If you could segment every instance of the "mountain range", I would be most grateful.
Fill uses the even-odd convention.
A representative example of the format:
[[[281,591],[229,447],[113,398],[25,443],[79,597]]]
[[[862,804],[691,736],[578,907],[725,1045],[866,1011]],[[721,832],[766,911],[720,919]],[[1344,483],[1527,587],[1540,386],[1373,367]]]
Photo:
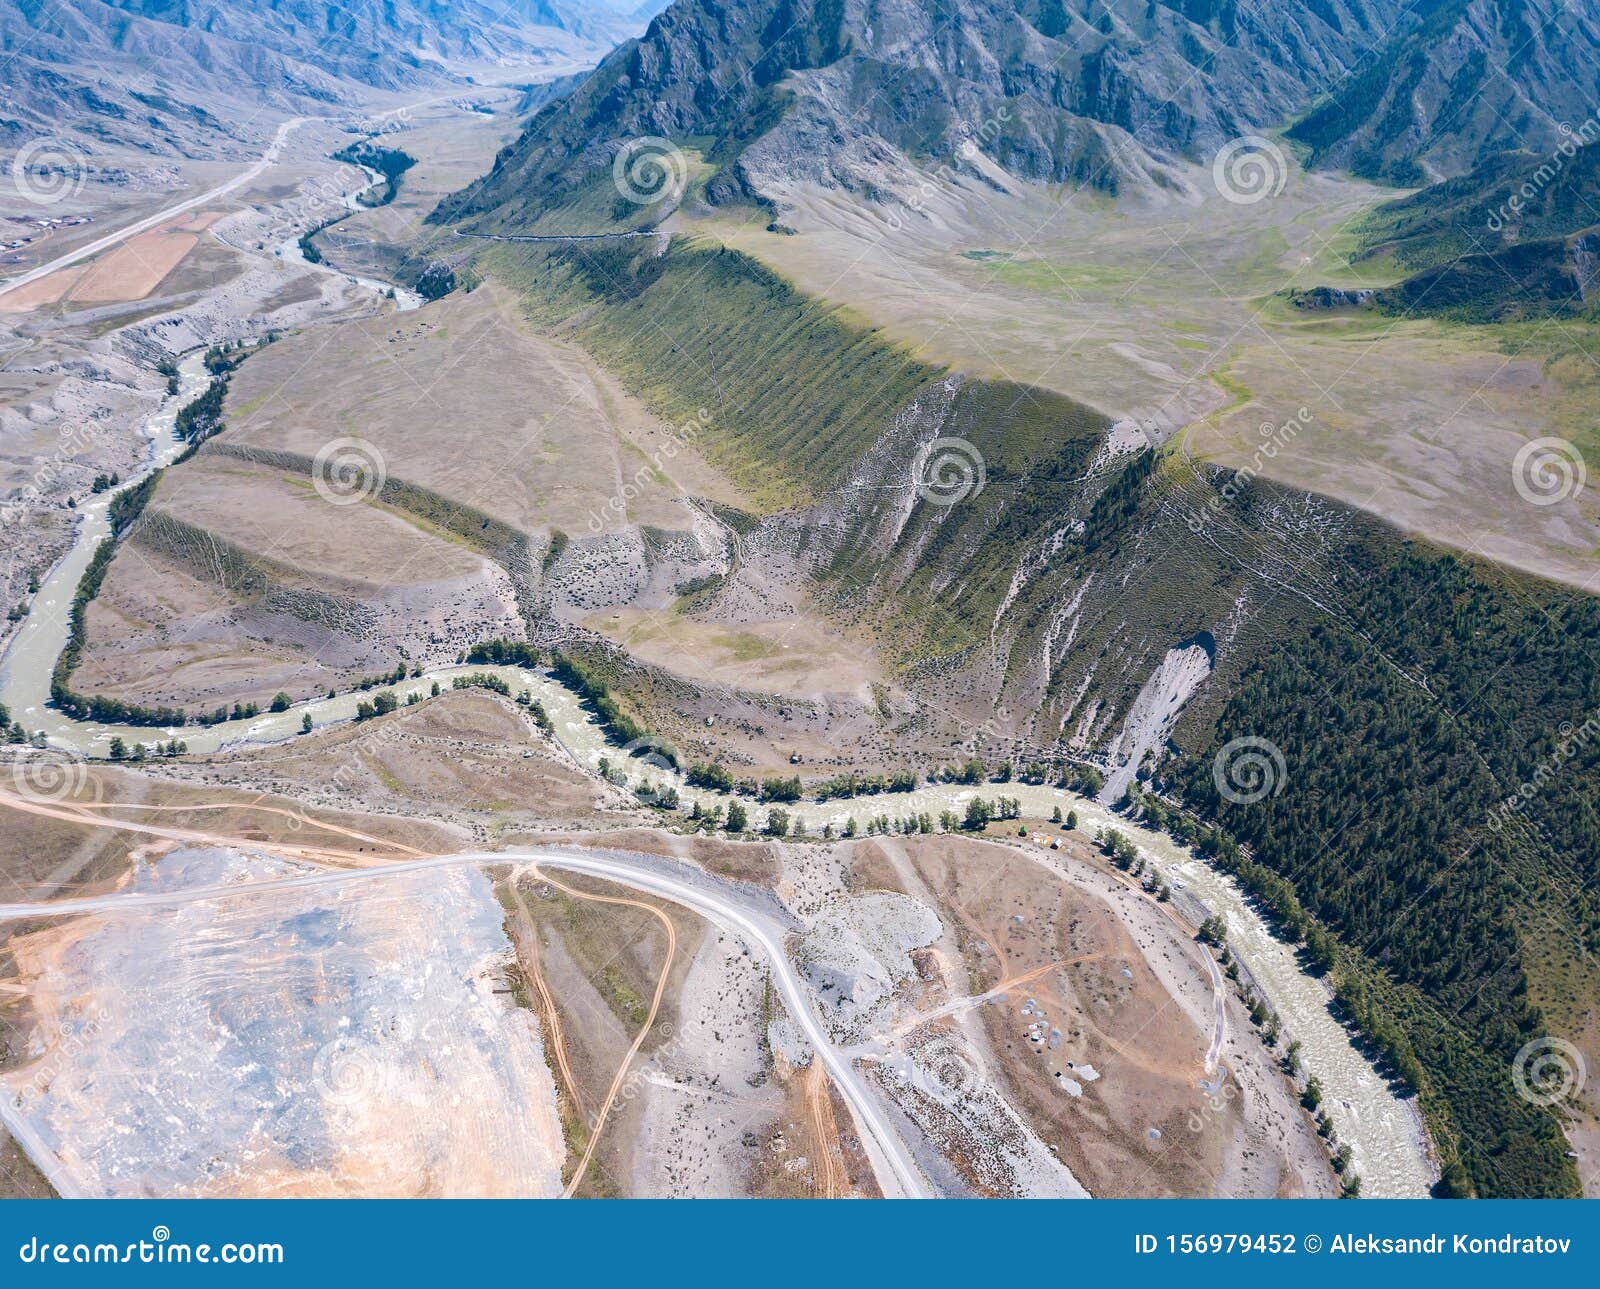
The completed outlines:
[[[497,276],[674,424],[713,412],[699,445],[762,511],[724,518],[740,536],[728,572],[691,581],[684,611],[733,622],[751,592],[743,565],[765,560],[799,568],[816,598],[899,654],[908,690],[958,714],[998,748],[1098,757],[1107,799],[1162,821],[1177,800],[1218,837],[1206,843],[1328,972],[1341,1006],[1419,1099],[1451,1194],[1573,1194],[1579,1186],[1557,1124],[1517,1094],[1508,1071],[1576,992],[1550,966],[1600,942],[1600,913],[1590,897],[1596,821],[1554,793],[1508,829],[1493,814],[1575,712],[1592,708],[1600,678],[1578,642],[1600,640],[1594,600],[1442,551],[1339,502],[1158,449],[1089,408],[1034,387],[943,368],[800,290],[712,226],[689,220],[678,237],[449,244],[463,274]],[[782,233],[786,196],[807,185],[830,190],[830,214],[904,201],[929,174],[958,175],[968,191],[1055,182],[1133,199],[1197,200],[1218,152],[1242,136],[1276,136],[1307,168],[1422,189],[1376,205],[1369,189],[1329,182],[1350,203],[1355,264],[1393,262],[1395,283],[1320,301],[1487,320],[1584,309],[1597,253],[1592,103],[1600,100],[1595,3],[1496,0],[678,0],[563,98],[542,104],[483,181],[434,212],[463,233],[581,233],[658,225],[678,207],[761,206]],[[1217,768],[1238,743],[1264,739],[1297,768],[1283,792],[1242,807],[1222,789]],[[918,447],[954,444],[982,463],[959,507],[920,503],[902,484]],[[618,201],[619,150],[642,138],[670,142],[685,171],[660,202]],[[611,652],[606,663],[651,718],[670,724],[665,681]],[[1587,749],[1571,763],[1572,788],[1600,782],[1600,758]],[[1023,278],[1063,294],[1092,275]],[[1527,908],[1553,909],[1551,940]]]
[[[642,20],[566,0],[352,0],[335,8],[305,0],[77,0],[69,6],[42,0],[0,0],[0,141],[19,143],[39,133],[79,132],[88,140],[180,154],[204,150],[208,133],[230,133],[263,110],[283,114],[354,105],[372,93],[465,84],[473,68],[531,66],[550,59],[593,61]]]
[[[1183,5],[1136,0],[870,0],[680,0],[652,23],[645,35],[618,48],[574,95],[531,120],[525,135],[498,160],[494,178],[462,213],[510,203],[562,201],[608,164],[616,140],[639,136],[704,138],[717,174],[708,191],[711,200],[762,199],[775,185],[805,179],[871,194],[888,167],[942,163],[977,173],[980,155],[1023,179],[1086,184],[1115,193],[1128,186],[1173,185],[1172,162],[1204,160],[1230,138],[1274,127],[1356,66],[1400,9],[1392,0],[1335,0],[1286,4],[1252,0],[1194,0]]]
[[[1311,164],[1408,186],[1460,174],[1506,150],[1550,151],[1583,122],[1600,95],[1600,31],[1593,8],[1540,0],[1445,0],[1412,6],[1380,0],[678,0],[639,37],[618,47],[574,94],[540,112],[498,160],[491,180],[449,211],[459,217],[501,209],[504,224],[572,202],[607,169],[620,140],[651,136],[695,140],[714,173],[704,191],[710,202],[764,201],[783,186],[805,181],[882,197],[900,173],[937,165],[981,178],[989,164],[1024,180],[1088,185],[1114,194],[1180,188],[1182,162],[1206,164],[1228,140],[1284,128]]]
[[[1460,174],[1506,148],[1547,154],[1592,117],[1600,100],[1600,7],[1560,0],[1428,0],[1406,8],[1387,36],[1288,133],[1290,138],[1309,146],[1314,164],[1348,169],[1361,176],[1411,187]]]

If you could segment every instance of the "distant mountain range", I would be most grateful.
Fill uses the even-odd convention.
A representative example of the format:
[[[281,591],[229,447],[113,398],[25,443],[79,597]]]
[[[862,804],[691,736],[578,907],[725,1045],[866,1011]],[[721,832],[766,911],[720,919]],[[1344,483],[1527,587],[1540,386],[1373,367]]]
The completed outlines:
[[[1148,195],[1185,186],[1182,162],[1208,164],[1227,140],[1284,129],[1311,165],[1405,186],[1456,181],[1391,215],[1410,231],[1400,262],[1419,276],[1362,301],[1371,308],[1448,313],[1478,320],[1586,310],[1597,268],[1592,148],[1563,174],[1522,216],[1493,231],[1486,218],[1545,163],[1600,135],[1600,4],[1539,0],[957,0],[677,0],[640,38],[621,45],[571,95],[544,104],[484,182],[438,213],[498,227],[576,227],[609,216],[637,224],[660,219],[674,202],[608,207],[612,159],[625,140],[657,136],[691,145],[708,162],[707,201],[780,205],[783,192],[801,182],[849,190],[872,202],[911,191],[928,168],[1004,183],[1006,176]],[[1308,293],[1302,303],[1346,302],[1338,293]],[[1374,244],[1386,240],[1386,212],[1372,226]]]
[[[641,19],[569,0],[347,0],[335,7],[319,0],[75,0],[68,6],[49,0],[0,0],[0,141],[18,143],[37,133],[79,132],[89,139],[181,154],[204,146],[206,132],[236,130],[241,106],[293,112],[357,103],[367,92],[461,83],[473,66],[530,64],[551,55],[598,59],[613,43],[639,28]]]
[[[1115,193],[1128,184],[1171,183],[1164,164],[1169,158],[1203,159],[1230,138],[1280,125],[1323,88],[1354,72],[1402,11],[1397,0],[1013,0],[678,0],[638,39],[619,47],[574,95],[535,118],[469,208],[478,212],[506,203],[561,201],[609,162],[617,141],[639,136],[710,139],[708,158],[719,165],[711,199],[758,198],[777,182],[808,179],[869,192],[896,160],[975,165],[974,149],[1021,178],[1089,184]]]
[[[1390,34],[1288,134],[1311,148],[1314,164],[1349,169],[1360,176],[1410,186],[1458,175],[1506,148],[1547,153],[1600,110],[1600,4],[1567,0],[1426,0],[1408,7]]]

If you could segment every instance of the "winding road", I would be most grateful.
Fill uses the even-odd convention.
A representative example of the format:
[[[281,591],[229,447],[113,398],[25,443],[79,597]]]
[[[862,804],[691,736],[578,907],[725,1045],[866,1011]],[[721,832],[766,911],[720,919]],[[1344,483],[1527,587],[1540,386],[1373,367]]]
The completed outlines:
[[[246,169],[224,183],[159,211],[0,284],[0,298],[14,290],[118,245],[134,236],[161,225],[176,216],[225,196],[255,179],[276,163],[282,148],[291,133],[309,121],[323,118],[298,117],[282,123],[277,129],[271,142],[260,158]]]

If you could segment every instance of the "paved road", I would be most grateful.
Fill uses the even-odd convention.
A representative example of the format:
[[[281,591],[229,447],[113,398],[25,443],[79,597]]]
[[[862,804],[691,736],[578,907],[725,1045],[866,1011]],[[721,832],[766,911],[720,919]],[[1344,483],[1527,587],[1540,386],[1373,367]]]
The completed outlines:
[[[661,896],[690,908],[758,950],[767,958],[774,982],[790,1016],[802,1030],[852,1109],[882,1190],[890,1198],[929,1198],[932,1192],[899,1135],[884,1118],[875,1092],[869,1088],[854,1065],[834,1044],[782,946],[784,930],[757,911],[741,906],[732,892],[724,894],[643,866],[640,861],[617,851],[600,855],[559,852],[524,856],[537,859],[541,865],[591,874]],[[489,861],[497,857],[490,853],[477,857]]]
[[[16,289],[99,253],[190,210],[224,196],[253,180],[277,162],[282,146],[293,131],[312,118],[300,117],[281,123],[264,154],[247,169],[221,185],[171,206],[35,268],[0,285],[0,298]]]
[[[81,1193],[54,1153],[17,1108],[9,1093],[0,1093],[0,1124],[62,1199],[82,1198]]]
[[[887,1121],[877,1096],[852,1063],[834,1044],[782,946],[786,930],[775,917],[740,900],[736,890],[672,875],[647,857],[620,852],[591,853],[539,849],[454,854],[352,869],[327,870],[259,882],[190,888],[176,891],[129,893],[20,904],[0,904],[0,922],[82,913],[105,913],[178,906],[204,900],[257,895],[270,892],[381,879],[393,874],[452,867],[526,863],[599,877],[685,906],[730,932],[766,957],[777,989],[792,1019],[800,1027],[851,1107],[883,1194],[892,1198],[929,1198],[933,1192],[900,1136]]]
[[[470,238],[500,242],[537,243],[553,242],[558,243],[650,237],[661,238],[669,236],[665,231],[655,229],[622,231],[603,233],[561,235],[557,234],[533,235],[491,234],[469,232],[458,229],[453,234],[459,238]]]

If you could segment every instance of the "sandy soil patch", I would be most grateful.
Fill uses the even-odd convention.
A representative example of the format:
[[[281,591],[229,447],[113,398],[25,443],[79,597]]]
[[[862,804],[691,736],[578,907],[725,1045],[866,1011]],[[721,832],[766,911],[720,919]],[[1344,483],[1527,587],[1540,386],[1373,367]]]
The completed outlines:
[[[945,929],[923,974],[934,985],[917,999],[917,1017],[901,1023],[907,1043],[931,1043],[937,1051],[970,1042],[969,1070],[981,1072],[1083,1185],[1096,1196],[1327,1194],[1330,1173],[1313,1136],[1256,1040],[1235,1013],[1223,1073],[1208,1080],[1204,1060],[1213,1021],[1212,985],[1198,949],[1150,902],[1073,859],[1050,865],[1011,846],[995,846],[955,836],[866,842],[855,845],[852,869],[891,875],[898,886],[938,908]]]
[[[782,1092],[770,1082],[765,1032],[766,971],[737,940],[715,933],[705,939],[683,982],[678,1021],[671,1038],[638,1073],[649,1089],[635,1144],[633,1193],[653,1197],[736,1197],[750,1192],[755,1148],[772,1140],[772,1126],[783,1106]]]
[[[521,708],[483,691],[453,691],[369,723],[324,729],[282,746],[246,751],[212,760],[184,761],[178,771],[206,781],[242,785],[316,804],[383,813],[428,814],[450,820],[484,841],[515,819],[520,825],[539,820],[578,822],[594,814],[603,791],[535,727]]]
[[[224,214],[220,211],[196,211],[137,235],[84,266],[62,270],[0,297],[0,313],[24,313],[56,303],[98,303],[143,300],[200,244],[200,234]]]
[[[670,609],[658,611],[626,609],[580,619],[582,624],[611,638],[640,660],[701,684],[731,685],[763,692],[808,697],[846,693],[870,700],[870,684],[882,678],[873,656],[813,619],[801,617],[733,625],[687,617]]]

